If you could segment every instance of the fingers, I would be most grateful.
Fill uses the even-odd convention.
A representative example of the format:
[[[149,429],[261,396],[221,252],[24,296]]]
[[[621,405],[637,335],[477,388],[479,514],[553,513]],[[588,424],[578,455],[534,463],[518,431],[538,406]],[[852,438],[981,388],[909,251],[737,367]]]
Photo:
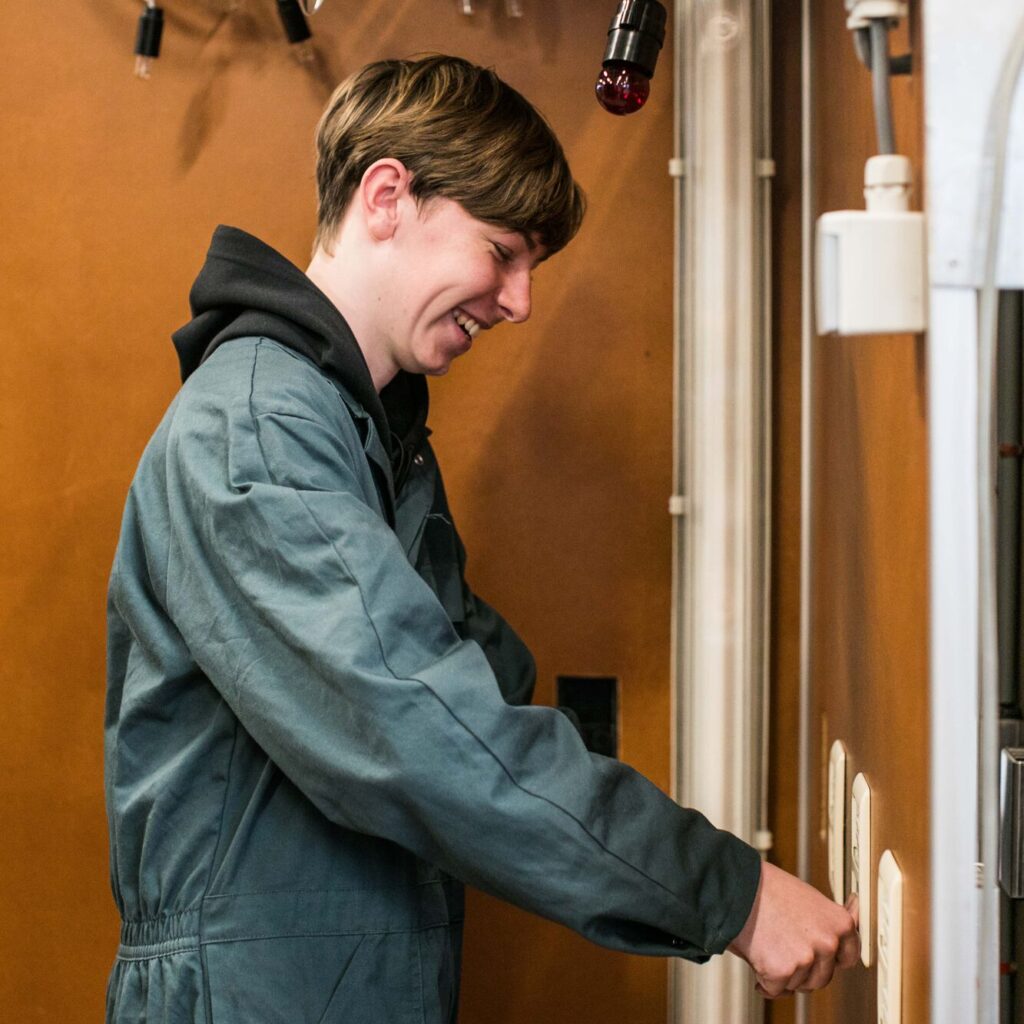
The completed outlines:
[[[779,996],[787,993],[786,979],[770,979],[766,977],[758,976],[754,989],[766,999],[773,999]]]
[[[831,980],[837,965],[836,960],[831,957],[826,957],[800,968],[788,978],[770,978],[758,976],[756,980],[755,991],[766,999],[773,999],[783,995],[789,995],[799,992],[810,992],[826,986]]]
[[[848,968],[853,966],[860,960],[861,948],[860,936],[857,931],[853,930],[842,937],[839,950],[836,959],[837,965],[842,968]]]
[[[808,979],[814,971],[817,965],[817,961],[813,961],[808,964],[797,969],[784,984],[783,992],[794,992],[802,990]]]
[[[839,933],[839,947],[836,958],[837,967],[846,968],[850,967],[857,963],[860,957],[859,914],[859,903],[857,893],[852,893],[846,901],[845,908],[850,916],[850,921],[847,927]]]
[[[859,929],[859,897],[857,893],[851,893],[845,904],[845,908],[853,920],[854,927]]]
[[[828,958],[816,962],[812,969],[807,975],[803,983],[792,991],[800,991],[809,992],[825,987],[832,979],[837,963],[836,959]]]
[[[847,902],[846,914],[839,913],[840,920],[833,922],[833,929],[828,936],[819,936],[815,957],[806,962],[796,964],[778,973],[769,971],[756,974],[755,990],[764,997],[770,999],[797,992],[811,992],[822,988],[830,983],[837,968],[849,967],[858,962],[860,954],[860,939],[856,930],[857,920],[856,897]]]
[[[855,896],[844,907],[839,906],[808,884],[766,862],[763,867],[757,896],[745,926],[729,946],[730,950],[745,959],[754,970],[757,991],[766,998],[775,998],[786,993],[818,990],[830,982],[837,967],[850,967],[859,960],[860,943],[857,927],[859,909]]]

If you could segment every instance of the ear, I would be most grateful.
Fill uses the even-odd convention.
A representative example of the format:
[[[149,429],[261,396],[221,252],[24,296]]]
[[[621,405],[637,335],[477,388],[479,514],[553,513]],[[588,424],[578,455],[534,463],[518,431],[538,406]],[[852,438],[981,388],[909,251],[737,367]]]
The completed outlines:
[[[376,240],[383,241],[392,238],[402,214],[403,205],[402,200],[410,195],[411,174],[401,162],[393,158],[383,158],[371,164],[364,173],[359,188],[359,198],[368,233]]]

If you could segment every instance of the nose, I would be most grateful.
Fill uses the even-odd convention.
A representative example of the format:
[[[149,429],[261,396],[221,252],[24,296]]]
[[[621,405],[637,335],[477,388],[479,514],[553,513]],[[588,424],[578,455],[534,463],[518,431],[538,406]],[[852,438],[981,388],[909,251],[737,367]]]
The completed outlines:
[[[531,312],[531,289],[532,285],[530,272],[528,268],[515,269],[504,276],[497,298],[499,307],[504,318],[513,323],[521,323],[527,320]]]

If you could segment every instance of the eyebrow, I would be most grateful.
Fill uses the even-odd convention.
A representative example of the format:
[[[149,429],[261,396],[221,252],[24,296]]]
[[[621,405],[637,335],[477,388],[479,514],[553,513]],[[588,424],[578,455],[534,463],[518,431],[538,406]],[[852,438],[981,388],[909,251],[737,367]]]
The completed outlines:
[[[537,240],[533,237],[525,232],[499,225],[494,225],[497,230],[514,235],[522,240],[525,244],[528,252],[532,253],[536,251],[540,246]],[[531,269],[535,269],[538,265],[547,259],[550,253],[546,253],[531,264]],[[494,243],[499,244],[504,245],[504,243]]]

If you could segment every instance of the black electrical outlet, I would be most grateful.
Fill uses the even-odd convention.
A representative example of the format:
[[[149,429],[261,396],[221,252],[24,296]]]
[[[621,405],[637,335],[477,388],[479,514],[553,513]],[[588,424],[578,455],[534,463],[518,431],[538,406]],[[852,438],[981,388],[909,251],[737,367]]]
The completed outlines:
[[[561,676],[557,676],[557,702],[559,707],[571,709],[579,721],[585,745],[590,751],[610,757],[617,757],[618,746],[617,725],[617,701],[618,681],[617,677],[599,676]]]

